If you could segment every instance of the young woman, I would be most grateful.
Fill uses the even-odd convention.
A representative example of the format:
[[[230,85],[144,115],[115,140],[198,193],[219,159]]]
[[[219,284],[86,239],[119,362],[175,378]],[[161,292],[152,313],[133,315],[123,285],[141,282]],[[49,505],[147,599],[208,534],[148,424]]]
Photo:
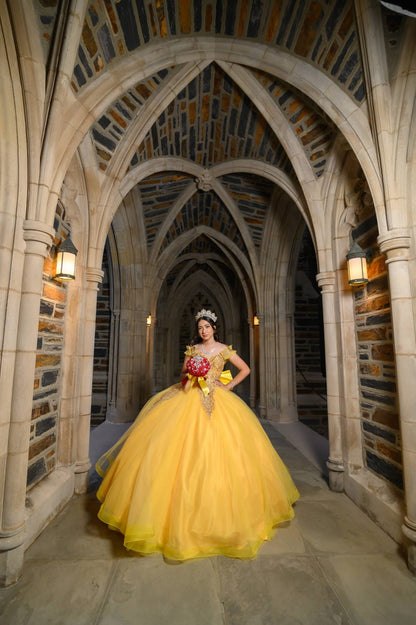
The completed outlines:
[[[262,542],[271,538],[277,525],[294,517],[292,505],[300,496],[285,466],[275,451],[254,413],[232,391],[250,372],[249,367],[230,346],[220,343],[216,334],[216,315],[205,308],[196,315],[198,342],[187,348],[181,376],[182,382],[162,391],[149,400],[122,439],[99,460],[96,466],[98,473],[105,477],[96,495],[102,503],[97,516],[111,528],[124,533],[124,546],[143,554],[159,552],[169,559],[181,560],[219,555],[247,559],[255,557]],[[227,360],[239,370],[235,378],[223,371]],[[205,367],[203,375],[190,373],[197,364]]]

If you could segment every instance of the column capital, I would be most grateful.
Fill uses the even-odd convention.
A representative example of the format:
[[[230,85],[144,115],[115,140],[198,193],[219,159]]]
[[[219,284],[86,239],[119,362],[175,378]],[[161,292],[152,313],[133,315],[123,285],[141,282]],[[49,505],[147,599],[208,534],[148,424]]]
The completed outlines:
[[[29,220],[25,220],[23,223],[23,238],[26,243],[26,253],[29,253],[42,256],[46,258],[49,248],[52,244],[55,236],[55,231],[53,227],[41,221]]]
[[[404,229],[394,229],[377,237],[377,241],[381,252],[387,256],[386,264],[391,262],[407,260],[409,255],[409,249],[411,240],[408,230],[403,228]]]
[[[316,279],[319,286],[322,292],[334,291],[335,284],[336,280],[336,273],[333,271],[327,271],[325,272],[321,272],[316,275]]]
[[[91,267],[87,267],[85,271],[85,274],[87,282],[96,283],[97,285],[101,283],[103,278],[104,274],[103,270],[100,268]]]

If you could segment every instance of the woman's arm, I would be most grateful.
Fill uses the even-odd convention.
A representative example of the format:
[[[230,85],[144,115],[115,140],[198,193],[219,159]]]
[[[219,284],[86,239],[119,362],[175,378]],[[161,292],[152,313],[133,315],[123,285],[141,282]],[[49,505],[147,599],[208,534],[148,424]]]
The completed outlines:
[[[216,380],[216,385],[221,387],[227,390],[232,390],[238,384],[244,380],[250,373],[250,369],[243,359],[236,354],[234,354],[229,360],[235,367],[239,369],[239,372],[229,384],[223,385],[220,380]]]

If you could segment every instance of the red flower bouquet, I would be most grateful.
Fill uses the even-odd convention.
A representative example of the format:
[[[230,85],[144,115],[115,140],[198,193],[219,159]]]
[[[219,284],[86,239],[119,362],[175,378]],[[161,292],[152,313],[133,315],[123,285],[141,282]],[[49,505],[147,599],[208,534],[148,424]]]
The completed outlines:
[[[189,359],[187,362],[187,370],[191,375],[199,377],[205,377],[210,369],[210,364],[208,359],[201,355],[197,354]]]
[[[188,375],[182,382],[182,383],[186,392],[197,382],[205,394],[209,393],[209,390],[205,382],[205,378],[210,369],[210,364],[209,360],[200,354],[197,354],[188,359],[186,366]]]

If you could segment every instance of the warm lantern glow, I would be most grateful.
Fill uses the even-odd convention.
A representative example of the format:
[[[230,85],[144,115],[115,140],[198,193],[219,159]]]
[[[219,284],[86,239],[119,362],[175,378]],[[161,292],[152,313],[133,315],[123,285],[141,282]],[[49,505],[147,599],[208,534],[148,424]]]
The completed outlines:
[[[75,266],[76,256],[78,251],[71,239],[69,235],[60,245],[57,252],[56,269],[55,278],[61,280],[75,280]]]
[[[146,320],[146,322],[147,326],[151,326],[152,321],[151,316],[150,314],[149,314]]]
[[[255,326],[259,326],[259,320],[257,316],[258,315],[254,315],[253,321],[253,325]]]
[[[358,244],[355,241],[349,252],[347,253],[348,279],[349,284],[353,285],[361,285],[367,283],[368,281],[366,254]]]

